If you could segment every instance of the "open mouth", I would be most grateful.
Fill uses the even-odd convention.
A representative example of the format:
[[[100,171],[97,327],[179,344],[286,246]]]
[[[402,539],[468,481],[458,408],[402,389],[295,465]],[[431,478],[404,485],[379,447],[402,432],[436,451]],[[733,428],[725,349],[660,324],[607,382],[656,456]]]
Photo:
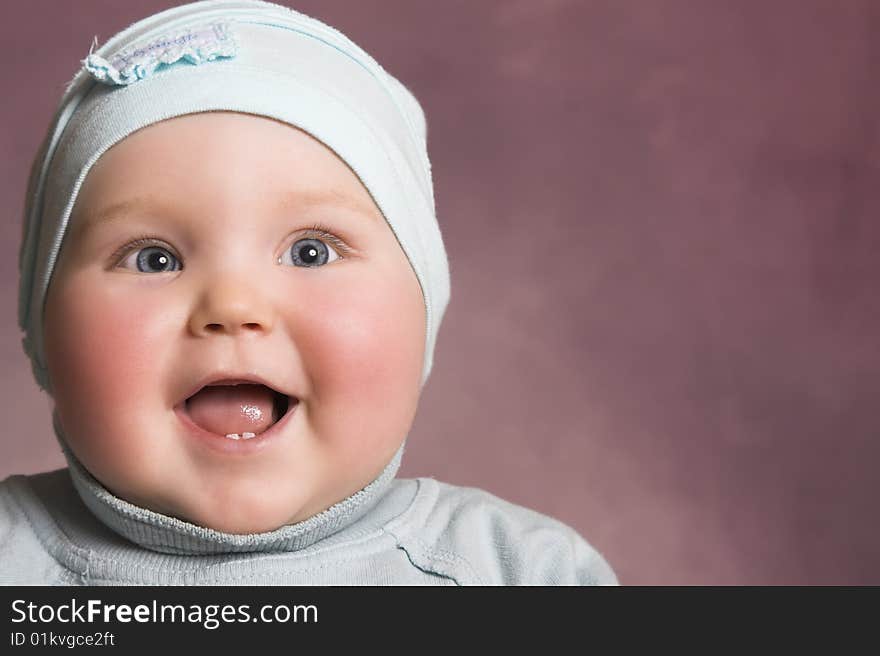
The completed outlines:
[[[246,382],[225,382],[221,381],[204,386],[185,400],[182,408],[191,422],[208,433],[231,440],[248,440],[256,438],[268,431],[284,417],[298,404],[298,400],[261,383]]]

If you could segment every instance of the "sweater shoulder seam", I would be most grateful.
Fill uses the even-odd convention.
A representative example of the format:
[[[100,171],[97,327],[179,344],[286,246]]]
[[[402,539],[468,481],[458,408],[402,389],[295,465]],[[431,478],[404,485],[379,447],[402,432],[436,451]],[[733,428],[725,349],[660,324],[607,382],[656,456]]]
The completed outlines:
[[[431,478],[422,477],[415,479],[419,486],[411,504],[406,510],[383,527],[396,541],[397,545],[406,555],[412,565],[422,571],[451,580],[460,586],[472,584],[485,585],[485,581],[479,575],[474,567],[462,554],[442,548],[425,540],[419,533],[423,531],[426,523],[439,499],[440,491],[438,482]]]

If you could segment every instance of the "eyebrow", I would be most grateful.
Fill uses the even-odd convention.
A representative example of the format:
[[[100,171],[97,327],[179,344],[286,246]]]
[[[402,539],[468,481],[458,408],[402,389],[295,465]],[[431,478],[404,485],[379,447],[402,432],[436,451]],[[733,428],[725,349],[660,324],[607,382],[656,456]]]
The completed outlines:
[[[366,214],[375,219],[382,214],[372,202],[367,204],[337,190],[306,190],[298,192],[292,192],[284,195],[280,205],[284,207],[293,206],[294,209],[298,209],[325,206],[334,206],[348,209],[357,213]]]
[[[134,213],[141,211],[154,211],[157,209],[164,210],[163,205],[154,198],[146,197],[137,197],[120,202],[114,203],[95,212],[90,212],[80,220],[76,221],[76,225],[95,225],[101,223],[114,221]]]
[[[300,210],[324,206],[345,208],[360,214],[365,214],[376,220],[379,213],[378,208],[372,207],[345,194],[334,190],[304,190],[306,191],[290,192],[284,195],[277,207]],[[88,215],[84,221],[76,221],[81,225],[93,225],[120,219],[128,215],[142,212],[159,211],[168,214],[167,208],[162,201],[155,197],[141,196],[125,200],[108,206]]]

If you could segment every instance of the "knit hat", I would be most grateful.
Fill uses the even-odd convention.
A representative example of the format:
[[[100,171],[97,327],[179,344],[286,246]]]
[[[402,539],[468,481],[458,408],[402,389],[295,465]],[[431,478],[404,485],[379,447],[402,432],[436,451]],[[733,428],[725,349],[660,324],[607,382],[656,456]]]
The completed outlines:
[[[166,10],[135,23],[95,50],[95,44],[67,89],[33,165],[27,193],[20,258],[19,325],[25,334],[23,344],[39,386],[51,393],[43,343],[44,303],[77,194],[92,165],[112,146],[141,128],[174,117],[206,111],[234,111],[277,119],[305,131],[334,151],[355,172],[384,216],[416,274],[424,298],[427,330],[421,384],[425,383],[431,371],[436,337],[450,294],[448,262],[436,218],[424,113],[414,96],[371,57],[340,32],[312,18],[282,6],[256,0],[206,0]]]

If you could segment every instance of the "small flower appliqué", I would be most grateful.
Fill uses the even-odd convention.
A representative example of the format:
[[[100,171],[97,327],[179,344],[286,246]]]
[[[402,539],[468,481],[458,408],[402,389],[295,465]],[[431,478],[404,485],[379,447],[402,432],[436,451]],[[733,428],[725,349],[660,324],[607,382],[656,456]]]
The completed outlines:
[[[217,22],[186,29],[153,38],[144,43],[130,46],[111,56],[109,60],[91,52],[83,62],[85,68],[93,78],[107,85],[125,86],[149,77],[158,70],[177,64],[197,65],[218,59],[233,58],[237,52],[237,46],[231,26],[227,23]]]

